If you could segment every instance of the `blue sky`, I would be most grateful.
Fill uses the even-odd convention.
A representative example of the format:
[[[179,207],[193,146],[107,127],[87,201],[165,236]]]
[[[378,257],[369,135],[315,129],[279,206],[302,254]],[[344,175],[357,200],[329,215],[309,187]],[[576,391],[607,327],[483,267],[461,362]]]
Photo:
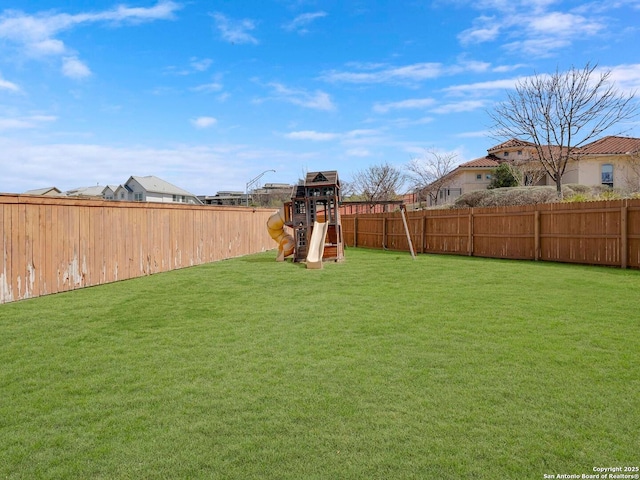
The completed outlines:
[[[497,141],[489,136],[489,112],[522,77],[591,63],[610,71],[620,91],[640,90],[640,0],[610,0],[586,2],[544,0],[326,1],[286,0],[166,1],[140,0],[124,3],[101,0],[46,1],[8,0],[0,10],[0,192],[18,193],[52,185],[64,190],[85,186],[123,183],[132,175],[156,175],[193,193],[212,195],[221,190],[244,191],[246,183],[268,169],[260,181],[295,183],[306,171],[336,170],[347,182],[355,172],[384,161],[402,168],[412,159],[422,157],[427,149],[456,154],[459,163],[483,156]],[[622,126],[630,136],[640,136],[640,121]]]

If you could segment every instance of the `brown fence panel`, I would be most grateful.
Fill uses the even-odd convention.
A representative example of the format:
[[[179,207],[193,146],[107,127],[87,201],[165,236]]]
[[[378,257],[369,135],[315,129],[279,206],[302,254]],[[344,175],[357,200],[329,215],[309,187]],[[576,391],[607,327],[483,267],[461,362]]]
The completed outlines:
[[[599,265],[640,268],[640,199],[571,203],[560,203],[522,206],[445,210],[428,210],[409,213],[407,222],[415,251],[419,253],[445,253],[500,258],[541,260]],[[374,214],[342,215],[342,221],[346,245],[409,251],[400,213]]]
[[[0,195],[0,303],[4,303],[186,267],[272,249],[277,247],[268,234],[266,223],[273,210],[230,207],[87,200],[19,195]]]
[[[640,268],[640,202],[635,204],[629,202],[627,206],[623,208],[622,213],[626,215],[627,247],[627,266],[633,268]]]
[[[477,209],[473,209],[473,255],[485,257],[517,259],[533,259],[535,255],[535,210],[529,205],[517,211],[503,207],[498,207]]]
[[[621,208],[625,201],[593,202],[577,204],[550,204],[541,206],[540,210],[541,234],[541,259],[550,261],[617,266],[621,266]]]
[[[420,212],[424,217],[424,235],[423,248],[418,250],[429,253],[448,254],[455,254],[468,255],[470,246],[469,242],[470,234],[470,218],[471,210],[467,209],[460,209],[456,210],[442,210],[426,211]]]

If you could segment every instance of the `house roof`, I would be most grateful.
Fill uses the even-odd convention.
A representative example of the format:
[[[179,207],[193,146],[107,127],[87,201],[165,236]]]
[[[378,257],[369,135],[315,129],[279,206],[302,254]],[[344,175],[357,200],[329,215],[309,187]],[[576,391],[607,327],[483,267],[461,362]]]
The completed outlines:
[[[142,177],[138,176],[131,176],[125,185],[125,188],[132,179],[139,183],[147,192],[174,195],[182,195],[197,198],[196,196],[189,192],[155,176],[146,176]]]
[[[114,192],[118,189],[119,186],[117,185],[108,185],[104,187],[103,192],[103,193],[108,189]]]
[[[312,185],[339,185],[338,172],[334,170],[335,171],[308,172],[305,179],[305,186]]]
[[[37,189],[27,190],[29,191],[24,192],[25,194],[34,195],[57,195],[62,194],[60,190],[54,186],[55,187],[48,187]]]
[[[105,186],[95,185],[97,186],[80,187],[66,191],[63,195],[70,196],[83,196],[98,197],[102,197],[102,193]]]
[[[506,141],[500,144],[490,148],[486,151],[493,152],[510,148],[527,147],[535,147],[534,143],[514,138]]]
[[[459,165],[457,169],[466,168],[495,168],[499,166],[500,162],[496,161],[494,156],[489,155],[484,157],[478,158],[465,163]]]
[[[579,154],[588,155],[615,154],[634,154],[640,152],[640,138],[613,136],[607,136],[581,147]]]

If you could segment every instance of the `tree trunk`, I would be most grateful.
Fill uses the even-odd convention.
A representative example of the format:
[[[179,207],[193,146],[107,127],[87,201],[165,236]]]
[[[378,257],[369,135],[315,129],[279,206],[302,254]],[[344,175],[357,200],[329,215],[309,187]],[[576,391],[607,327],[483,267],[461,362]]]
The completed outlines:
[[[557,198],[561,200],[563,199],[562,184],[562,177],[558,174],[554,179],[556,184]]]

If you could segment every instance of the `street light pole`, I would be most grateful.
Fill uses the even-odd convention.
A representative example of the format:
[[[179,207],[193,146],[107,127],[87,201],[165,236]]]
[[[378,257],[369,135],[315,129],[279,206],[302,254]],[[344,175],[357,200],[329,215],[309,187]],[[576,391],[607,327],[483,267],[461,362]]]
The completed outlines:
[[[275,173],[277,171],[270,169],[272,170],[266,170],[259,174],[259,175],[252,179],[247,182],[245,188],[245,192],[246,206],[249,207],[248,196],[249,187],[253,185],[268,172],[273,172]]]

